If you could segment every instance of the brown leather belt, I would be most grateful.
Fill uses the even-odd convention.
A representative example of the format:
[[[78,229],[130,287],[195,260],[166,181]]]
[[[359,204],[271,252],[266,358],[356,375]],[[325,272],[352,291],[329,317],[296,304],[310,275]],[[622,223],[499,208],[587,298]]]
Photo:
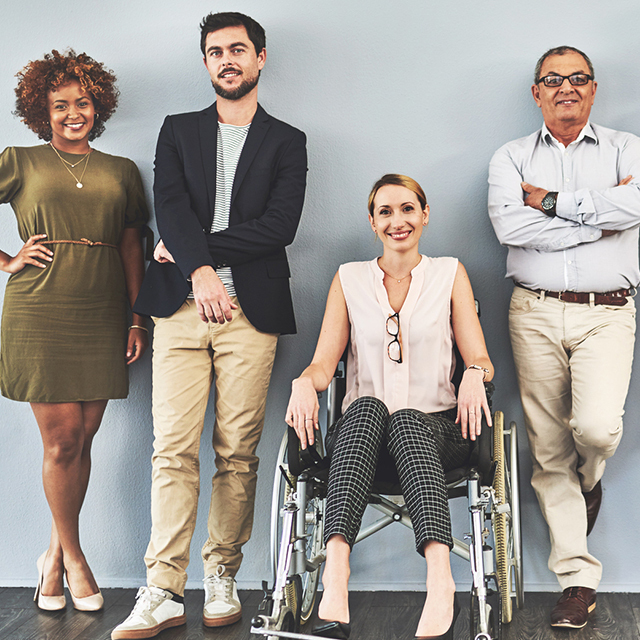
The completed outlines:
[[[83,245],[91,247],[96,246],[104,246],[113,248],[118,249],[118,245],[96,241],[92,241],[82,237],[80,241],[74,240],[45,240],[38,243],[43,245],[64,244],[70,244]]]
[[[516,282],[516,286],[538,294],[543,294],[547,297],[552,297],[564,302],[586,304],[621,306],[626,305],[628,297],[633,297],[636,292],[636,288],[628,289],[621,289],[616,291],[600,293],[596,293],[565,291],[561,292],[531,289],[521,284]]]

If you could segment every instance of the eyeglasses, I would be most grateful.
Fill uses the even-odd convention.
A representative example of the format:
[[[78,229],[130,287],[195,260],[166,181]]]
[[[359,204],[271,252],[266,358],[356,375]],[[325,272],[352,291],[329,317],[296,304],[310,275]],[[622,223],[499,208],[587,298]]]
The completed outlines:
[[[584,74],[578,73],[580,74],[574,74],[567,76],[563,76],[555,74],[551,74],[539,79],[537,83],[543,82],[546,87],[559,87],[563,84],[565,79],[568,79],[572,86],[583,86],[593,79],[593,75]]]
[[[402,347],[399,338],[400,332],[399,315],[398,311],[386,319],[386,331],[393,339],[388,345],[387,350],[388,356],[393,362],[402,363]]]

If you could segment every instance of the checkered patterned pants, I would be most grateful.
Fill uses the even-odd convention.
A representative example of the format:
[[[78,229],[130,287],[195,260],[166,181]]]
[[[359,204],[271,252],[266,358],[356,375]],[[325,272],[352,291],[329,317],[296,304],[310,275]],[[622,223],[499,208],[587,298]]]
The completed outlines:
[[[374,397],[361,397],[352,403],[331,431],[339,430],[332,449],[325,520],[325,543],[332,535],[342,534],[350,546],[354,544],[374,481],[379,460],[388,451],[397,470],[404,498],[413,526],[417,550],[422,556],[424,543],[434,539],[452,548],[451,526],[444,472],[463,465],[467,460],[469,453],[469,441],[462,438],[459,426],[455,424],[456,409],[430,414],[411,409],[402,409],[391,415],[383,402]]]

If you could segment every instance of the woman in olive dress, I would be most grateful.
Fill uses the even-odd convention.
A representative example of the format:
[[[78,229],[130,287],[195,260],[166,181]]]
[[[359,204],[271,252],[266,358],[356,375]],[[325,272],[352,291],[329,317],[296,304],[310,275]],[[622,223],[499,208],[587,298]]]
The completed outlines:
[[[86,54],[54,52],[28,64],[18,75],[16,115],[47,144],[32,147],[8,148],[0,155],[0,201],[13,207],[23,245],[14,257],[0,250],[0,269],[10,274],[4,299],[0,343],[0,391],[7,398],[30,403],[42,436],[44,448],[43,483],[53,522],[49,547],[38,560],[39,581],[35,599],[41,609],[56,610],[65,607],[64,584],[65,575],[75,609],[93,611],[102,608],[102,596],[80,546],[78,526],[79,514],[88,485],[91,464],[90,448],[110,398],[125,398],[128,393],[127,366],[140,358],[148,345],[144,318],[134,314],[131,326],[127,328],[127,300],[133,305],[143,277],[144,268],[140,229],[149,218],[139,172],[131,160],[98,152],[88,144],[104,131],[104,123],[115,111],[118,95],[113,74]]]

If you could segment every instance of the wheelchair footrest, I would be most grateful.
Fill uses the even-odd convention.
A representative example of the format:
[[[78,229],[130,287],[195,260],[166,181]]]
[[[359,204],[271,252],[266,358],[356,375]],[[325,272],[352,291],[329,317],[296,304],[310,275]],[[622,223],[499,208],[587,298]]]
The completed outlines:
[[[265,628],[257,628],[252,625],[251,630],[252,634],[265,636],[276,637],[289,638],[295,640],[317,640],[318,636],[291,632],[270,630]]]

